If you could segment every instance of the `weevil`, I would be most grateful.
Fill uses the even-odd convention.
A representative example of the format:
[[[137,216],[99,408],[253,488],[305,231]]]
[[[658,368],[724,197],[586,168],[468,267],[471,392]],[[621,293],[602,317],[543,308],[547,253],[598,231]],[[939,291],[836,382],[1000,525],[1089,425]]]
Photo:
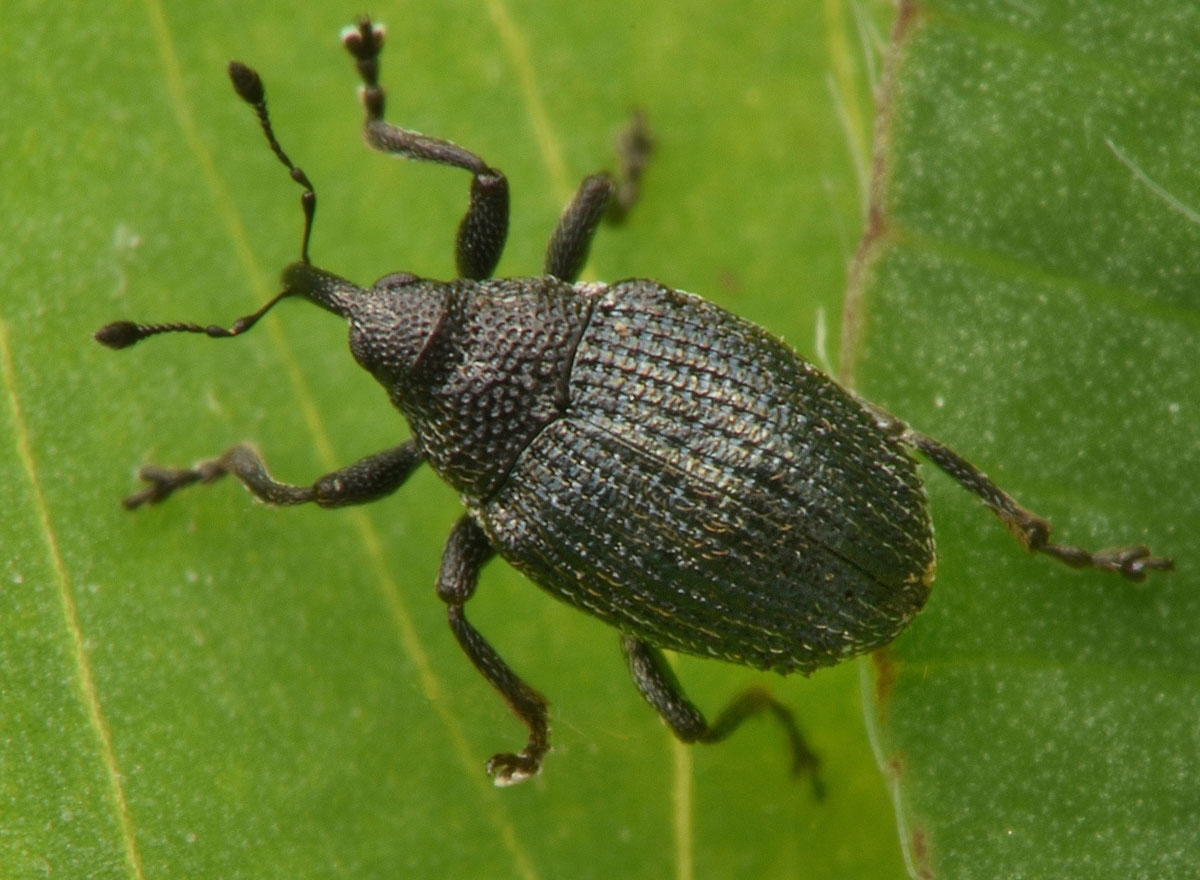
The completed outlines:
[[[400,271],[363,288],[310,262],[309,245],[316,205],[315,188],[274,136],[260,75],[239,61],[228,65],[234,89],[253,108],[272,151],[301,187],[304,221],[300,259],[283,269],[281,291],[257,311],[230,325],[108,323],[94,335],[104,345],[119,349],[156,334],[185,331],[220,338],[242,335],[282,299],[299,296],[347,320],[353,358],[377,379],[411,428],[411,439],[300,486],[277,481],[254,448],[242,444],[191,468],[144,467],[145,488],[125,499],[126,508],[160,502],[183,486],[231,474],[267,504],[336,507],[375,501],[396,491],[423,462],[459,493],[465,507],[445,546],[435,591],[447,606],[449,626],[468,658],[529,729],[521,751],[495,754],[485,766],[497,785],[520,782],[539,772],[550,744],[547,700],[513,671],[464,614],[484,564],[498,554],[542,589],[615,626],[636,688],[683,742],[717,742],[761,709],[778,715],[790,738],[795,769],[815,772],[817,761],[785,707],[760,688],[743,693],[711,724],[685,694],[661,652],[665,649],[803,675],[887,644],[913,619],[928,597],[936,562],[931,522],[913,451],[920,453],[980,499],[1026,548],[1077,566],[1111,571],[1135,581],[1174,565],[1141,545],[1091,551],[1051,541],[1049,522],[1025,509],[959,454],[843,388],[771,334],[694,295],[648,279],[589,284],[577,281],[599,223],[612,201],[627,204],[650,146],[644,127],[635,126],[626,145],[624,187],[605,172],[585,178],[551,235],[542,276],[492,278],[508,233],[509,197],[506,176],[467,149],[387,122],[378,65],[385,31],[365,17],[342,34],[360,76],[366,142],[379,151],[462,169],[471,174],[470,201],[456,236],[457,280],[439,281]]]

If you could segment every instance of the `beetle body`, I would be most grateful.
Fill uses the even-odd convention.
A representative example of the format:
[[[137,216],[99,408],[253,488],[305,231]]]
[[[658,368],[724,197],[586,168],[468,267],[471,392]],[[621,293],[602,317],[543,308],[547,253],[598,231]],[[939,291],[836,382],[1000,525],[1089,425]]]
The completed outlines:
[[[457,490],[501,556],[549,592],[655,645],[781,671],[807,671],[888,642],[924,604],[934,567],[931,529],[914,460],[856,400],[773,336],[697,297],[647,281],[573,285],[545,277],[442,285],[416,279],[350,304],[352,349],[361,364],[379,378],[409,421],[433,468]],[[401,355],[389,327],[428,327]]]
[[[385,152],[465,169],[472,174],[471,200],[456,239],[459,279],[443,283],[401,271],[363,288],[309,262],[308,244],[317,197],[307,177],[285,154],[271,129],[259,75],[236,61],[229,68],[235,90],[254,107],[272,150],[305,189],[301,259],[284,270],[282,292],[228,329],[213,325],[113,322],[95,334],[101,343],[120,349],[154,334],[179,331],[224,338],[242,334],[283,297],[304,298],[348,320],[352,355],[380,382],[412,428],[412,438],[302,486],[276,481],[256,451],[242,444],[192,468],[142,468],[148,487],[124,500],[127,508],[160,501],[183,486],[233,474],[264,502],[332,507],[374,501],[399,489],[414,468],[425,462],[460,493],[467,510],[448,537],[437,584],[451,630],[467,656],[530,730],[521,752],[496,754],[487,766],[498,785],[518,782],[539,771],[549,743],[547,702],[507,665],[464,615],[484,564],[497,553],[548,592],[616,626],[635,685],[682,740],[718,742],[759,709],[771,709],[788,731],[796,769],[817,767],[787,709],[759,689],[744,692],[711,725],[688,699],[660,652],[664,648],[785,672],[808,672],[887,643],[911,620],[927,599],[936,561],[927,506],[910,449],[923,454],[983,501],[1028,549],[1137,580],[1173,564],[1140,545],[1096,551],[1049,542],[1049,523],[1024,509],[959,454],[847,392],[772,335],[700,298],[648,280],[577,283],[589,244],[612,196],[631,195],[650,143],[636,124],[626,143],[625,186],[600,173],[584,180],[551,237],[543,276],[492,279],[508,231],[508,188],[504,175],[461,146],[384,122],[384,93],[377,80],[383,32],[364,18],[343,36],[364,82],[365,136],[370,145]]]

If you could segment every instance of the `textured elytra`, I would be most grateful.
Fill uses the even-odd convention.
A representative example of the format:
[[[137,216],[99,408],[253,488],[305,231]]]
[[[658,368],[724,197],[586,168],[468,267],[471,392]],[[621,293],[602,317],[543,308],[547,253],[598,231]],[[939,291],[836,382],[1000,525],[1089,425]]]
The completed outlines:
[[[655,645],[785,671],[808,671],[888,642],[920,608],[927,594],[933,556],[931,528],[914,462],[859,403],[773,336],[699,298],[644,281],[575,286],[540,277],[444,286],[444,311],[406,376],[397,376],[392,396],[407,415],[434,468],[459,490],[500,554],[546,590]]]

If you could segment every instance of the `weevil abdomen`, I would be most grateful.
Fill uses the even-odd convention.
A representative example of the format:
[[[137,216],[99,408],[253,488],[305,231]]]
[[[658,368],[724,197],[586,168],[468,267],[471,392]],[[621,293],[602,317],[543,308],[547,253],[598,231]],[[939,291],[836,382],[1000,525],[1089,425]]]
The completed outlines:
[[[889,642],[921,607],[928,593],[933,567],[932,531],[914,460],[879,428],[863,406],[775,337],[699,298],[645,280],[616,283],[599,296],[573,356],[566,409],[528,444],[494,496],[476,513],[501,555],[548,591],[657,646],[783,671],[808,671]]]

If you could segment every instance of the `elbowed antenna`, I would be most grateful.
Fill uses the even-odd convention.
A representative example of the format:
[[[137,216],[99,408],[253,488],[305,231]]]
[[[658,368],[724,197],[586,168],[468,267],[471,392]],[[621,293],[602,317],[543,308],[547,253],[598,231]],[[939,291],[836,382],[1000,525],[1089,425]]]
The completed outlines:
[[[294,164],[284,151],[274,133],[267,108],[264,85],[258,73],[240,61],[233,60],[228,63],[228,73],[236,93],[254,109],[263,132],[273,153],[288,168],[291,178],[306,189],[300,199],[305,218],[301,249],[301,259],[305,264],[310,262],[308,249],[316,208],[316,196],[314,187],[301,168]]]
[[[262,130],[273,153],[288,168],[291,178],[305,188],[301,198],[301,206],[305,217],[301,249],[301,260],[284,271],[284,289],[257,311],[237,319],[230,328],[186,322],[143,324],[125,320],[109,323],[95,332],[94,337],[100,343],[114,349],[124,348],[150,336],[171,332],[201,333],[213,338],[224,338],[237,336],[249,329],[279,301],[289,295],[300,294],[339,314],[346,314],[334,302],[332,285],[323,283],[295,286],[289,282],[289,277],[310,281],[307,274],[294,268],[311,266],[308,249],[316,208],[315,189],[303,170],[291,161],[275,136],[268,113],[263,82],[258,73],[240,61],[233,60],[228,63],[228,73],[235,92],[255,110]],[[317,269],[317,277],[327,280],[330,276]]]
[[[225,328],[218,325],[203,325],[187,322],[180,322],[145,325],[126,320],[116,321],[105,325],[94,333],[94,339],[104,345],[114,349],[122,349],[150,336],[171,332],[187,332],[204,334],[212,338],[224,338],[237,336],[249,329],[278,302],[294,292],[285,288],[262,307],[254,313],[238,318],[230,328]]]

